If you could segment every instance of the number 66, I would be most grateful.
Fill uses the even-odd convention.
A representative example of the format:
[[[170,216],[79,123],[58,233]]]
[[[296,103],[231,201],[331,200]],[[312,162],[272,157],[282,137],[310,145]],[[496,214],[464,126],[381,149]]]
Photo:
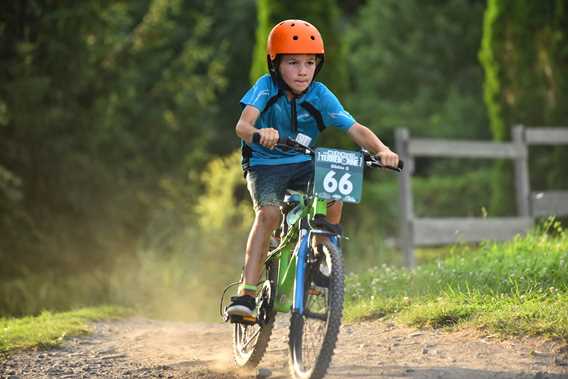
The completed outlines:
[[[349,180],[352,174],[346,173],[340,178],[339,183],[337,181],[334,177],[337,173],[331,169],[324,178],[323,183],[324,188],[327,193],[332,193],[339,189],[339,192],[343,195],[348,195],[352,192],[353,188],[353,184]]]

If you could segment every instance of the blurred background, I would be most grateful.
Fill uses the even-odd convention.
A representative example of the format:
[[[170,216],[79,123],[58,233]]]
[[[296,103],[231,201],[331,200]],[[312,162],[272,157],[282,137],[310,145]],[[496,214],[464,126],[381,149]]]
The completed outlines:
[[[61,310],[86,305],[111,303],[137,307],[150,316],[188,320],[213,319],[223,286],[239,279],[244,246],[253,215],[239,164],[239,141],[233,130],[240,113],[239,99],[257,77],[266,72],[266,37],[273,24],[287,18],[307,19],[319,28],[326,44],[326,63],[319,79],[336,93],[348,111],[392,146],[395,128],[408,127],[413,136],[508,141],[514,124],[533,126],[568,126],[568,3],[563,0],[351,0],[347,1],[203,0],[74,1],[20,0],[0,4],[0,316],[32,315],[43,309]],[[417,216],[495,216],[516,214],[508,162],[420,159],[413,182]],[[345,206],[344,225],[350,240],[345,243],[347,272],[380,264],[399,265],[403,261],[393,242],[398,234],[398,187],[396,175],[385,172],[367,172],[362,204]],[[535,189],[568,189],[567,148],[539,148],[531,153],[531,187]],[[356,148],[343,134],[329,129],[321,136],[320,145]]]

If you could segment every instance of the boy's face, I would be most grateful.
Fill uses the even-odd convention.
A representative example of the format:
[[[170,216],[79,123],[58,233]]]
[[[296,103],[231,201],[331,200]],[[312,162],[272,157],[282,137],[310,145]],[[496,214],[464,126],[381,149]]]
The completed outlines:
[[[299,55],[284,54],[279,67],[282,78],[291,89],[295,93],[299,94],[306,90],[313,79],[316,67],[317,66],[316,55],[310,54],[297,54]]]

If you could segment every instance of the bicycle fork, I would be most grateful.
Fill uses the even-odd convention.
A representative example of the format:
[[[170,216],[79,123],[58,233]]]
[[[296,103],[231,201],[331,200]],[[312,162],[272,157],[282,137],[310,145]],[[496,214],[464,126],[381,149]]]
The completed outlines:
[[[297,260],[295,276],[295,285],[293,302],[292,311],[300,314],[304,314],[304,300],[305,274],[307,262],[309,235],[308,231],[305,229],[301,229],[300,232],[299,243],[296,250]]]
[[[311,235],[306,229],[301,229],[300,232],[299,242],[295,251],[296,257],[295,280],[294,296],[293,298],[292,311],[297,313],[304,314],[305,310],[304,298],[306,269],[308,265],[308,254],[310,247],[310,243]],[[339,245],[339,237],[333,234],[323,233],[327,235],[332,243],[337,246]],[[313,249],[316,246],[311,246]]]

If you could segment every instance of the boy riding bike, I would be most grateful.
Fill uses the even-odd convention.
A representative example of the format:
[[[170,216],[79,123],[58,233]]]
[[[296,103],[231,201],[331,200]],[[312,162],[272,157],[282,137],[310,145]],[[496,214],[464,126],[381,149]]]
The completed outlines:
[[[241,99],[243,110],[236,126],[236,134],[241,138],[243,158],[242,162],[247,184],[255,208],[255,219],[247,241],[243,281],[239,287],[238,296],[233,297],[226,311],[228,315],[251,316],[255,309],[256,287],[269,246],[271,234],[278,227],[281,215],[280,208],[287,189],[306,191],[308,183],[312,180],[314,168],[311,157],[293,150],[284,151],[275,147],[280,139],[290,138],[306,146],[314,146],[318,135],[327,127],[335,127],[347,133],[356,144],[376,154],[384,165],[397,167],[399,159],[371,130],[360,124],[346,111],[333,93],[323,84],[313,80],[324,64],[324,43],[318,30],[308,22],[301,20],[286,20],[277,24],[270,32],[267,43],[267,62],[270,75],[262,75]],[[328,208],[327,221],[333,224],[340,223],[342,206],[341,202],[335,202]],[[260,143],[253,143],[253,136],[257,132],[260,136]]]

